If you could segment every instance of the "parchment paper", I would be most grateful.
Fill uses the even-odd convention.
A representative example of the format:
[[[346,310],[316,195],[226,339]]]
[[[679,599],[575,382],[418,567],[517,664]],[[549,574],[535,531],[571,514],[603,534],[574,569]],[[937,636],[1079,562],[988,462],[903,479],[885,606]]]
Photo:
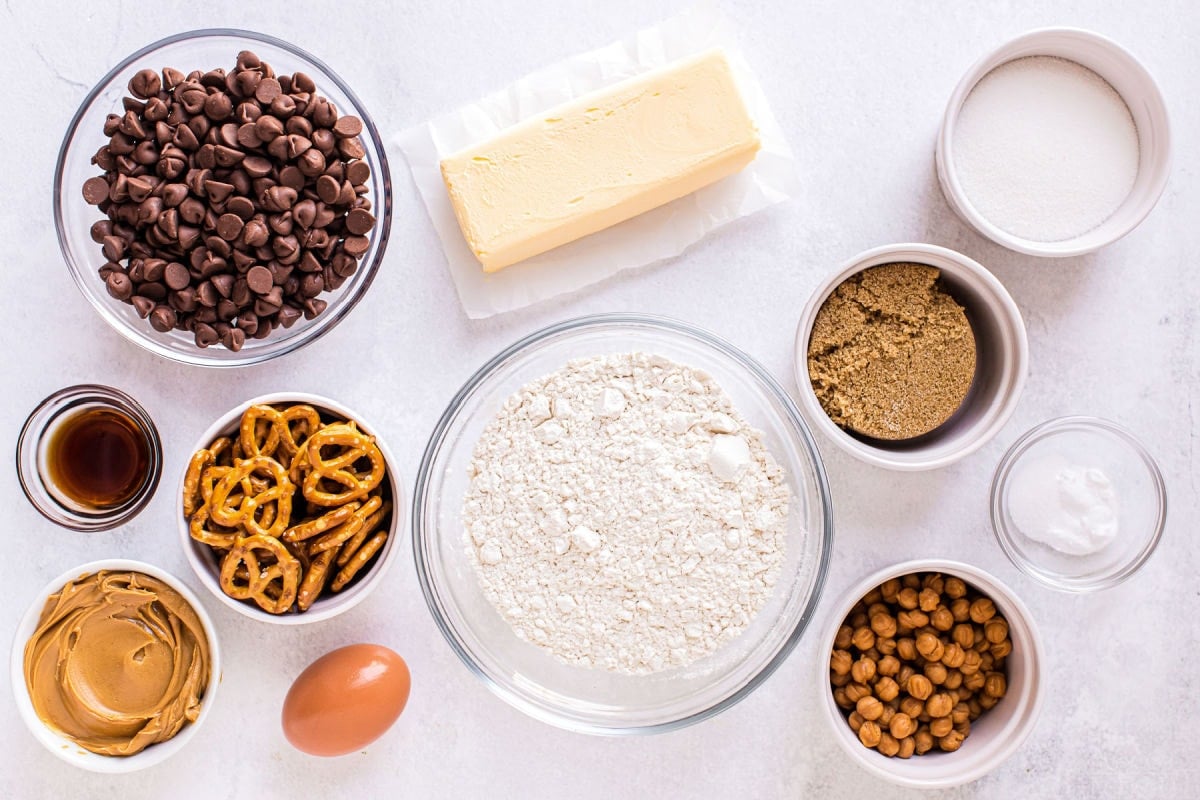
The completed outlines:
[[[481,318],[516,309],[591,285],[624,270],[675,256],[716,228],[793,196],[799,190],[794,157],[755,77],[735,47],[726,24],[714,10],[706,6],[666,20],[600,49],[570,58],[524,77],[503,90],[401,133],[396,139],[409,164],[416,185],[444,247],[448,265],[465,312],[470,318]],[[759,130],[762,147],[755,160],[742,171],[680,199],[615,226],[491,274],[485,274],[462,236],[440,174],[439,161],[446,155],[485,140],[517,122],[595,90],[716,46],[726,53],[751,116]]]

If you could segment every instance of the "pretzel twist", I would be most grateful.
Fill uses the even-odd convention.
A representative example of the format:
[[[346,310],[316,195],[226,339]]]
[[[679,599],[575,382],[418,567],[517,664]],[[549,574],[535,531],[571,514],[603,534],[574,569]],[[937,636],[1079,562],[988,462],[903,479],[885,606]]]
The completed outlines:
[[[301,570],[300,562],[275,538],[262,535],[237,537],[232,548],[222,561],[220,580],[223,591],[231,597],[241,600],[252,600],[264,610],[273,614],[285,613],[296,600]]]
[[[251,535],[278,537],[287,528],[290,518],[294,487],[283,467],[276,461],[264,455],[241,460],[216,482],[212,492],[210,515],[215,523],[228,527],[242,526]],[[242,480],[249,480],[260,472],[266,473],[269,482],[260,490],[252,485],[248,492]],[[240,501],[233,495],[234,489],[242,489]],[[275,505],[273,510],[264,509],[269,504]],[[268,516],[259,516],[260,512]]]
[[[382,482],[385,472],[383,455],[373,438],[362,433],[351,423],[340,423],[327,426],[309,437],[306,448],[310,470],[303,478],[302,491],[305,499],[318,506],[336,506],[363,499]],[[329,457],[322,456],[323,448],[338,448],[338,453]],[[370,464],[367,471],[356,471],[356,467],[364,458]],[[343,487],[343,491],[331,491],[322,487],[331,483]]]

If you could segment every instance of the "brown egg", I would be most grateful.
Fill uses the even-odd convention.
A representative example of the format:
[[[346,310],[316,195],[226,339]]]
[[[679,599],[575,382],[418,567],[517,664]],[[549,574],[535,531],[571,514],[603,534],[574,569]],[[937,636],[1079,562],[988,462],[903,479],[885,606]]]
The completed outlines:
[[[316,756],[337,756],[360,750],[384,734],[404,710],[410,691],[410,674],[404,659],[388,648],[373,644],[354,644],[332,651],[316,660],[298,676],[287,694],[282,711],[282,727],[287,740],[300,751]]]

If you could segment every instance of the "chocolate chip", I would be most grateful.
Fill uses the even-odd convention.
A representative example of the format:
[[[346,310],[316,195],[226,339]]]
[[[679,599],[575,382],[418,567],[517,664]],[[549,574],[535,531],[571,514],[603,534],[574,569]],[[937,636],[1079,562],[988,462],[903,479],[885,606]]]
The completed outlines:
[[[237,316],[239,309],[237,305],[228,299],[219,299],[216,307],[218,318],[223,321],[228,322],[232,320]]]
[[[167,298],[168,292],[164,284],[160,282],[144,282],[137,286],[137,295],[155,301],[162,301]]]
[[[333,157],[336,150],[337,139],[331,130],[322,128],[315,130],[310,138],[313,142],[314,147],[328,158]]]
[[[162,87],[168,91],[170,91],[183,82],[185,78],[184,74],[175,68],[167,67],[162,70]]]
[[[221,297],[227,299],[231,297],[232,289],[235,282],[234,276],[226,273],[212,275],[210,281],[217,290]]]
[[[296,112],[296,102],[289,95],[280,95],[273,100],[270,105],[270,112],[281,119],[285,119]]]
[[[369,248],[370,241],[364,236],[348,236],[343,243],[343,248],[347,254],[357,257],[361,257]]]
[[[346,159],[362,159],[365,155],[365,150],[360,140],[361,139],[355,138],[339,139],[337,146],[338,152]]]
[[[148,317],[151,325],[156,331],[164,333],[170,331],[175,327],[177,319],[176,312],[168,306],[160,304],[155,307]]]
[[[266,207],[276,211],[281,211],[290,209],[297,199],[297,194],[296,190],[290,187],[277,185],[267,190],[264,194],[262,200],[262,204]]]
[[[185,184],[177,183],[169,183],[164,186],[162,194],[164,205],[169,208],[176,208],[188,198],[188,188]]]
[[[148,197],[154,187],[148,180],[142,177],[128,178],[125,184],[126,191],[130,200],[139,203]]]
[[[336,203],[341,191],[341,183],[329,175],[323,175],[316,181],[316,190],[318,195],[323,202],[329,204]]]
[[[203,185],[206,193],[210,201],[216,203],[221,203],[228,199],[233,192],[234,188],[231,184],[213,180],[206,180]]]
[[[224,331],[221,335],[221,343],[228,349],[233,352],[238,352],[243,347],[246,333],[243,329],[234,327]]]
[[[324,289],[324,285],[323,278],[321,273],[308,273],[301,279],[299,287],[299,293],[306,298],[311,298],[320,294]]]
[[[369,232],[374,225],[375,219],[371,214],[362,209],[357,208],[350,211],[346,218],[346,229],[351,233],[360,236]]]
[[[137,72],[131,79],[128,86],[130,92],[136,97],[144,99],[157,95],[162,85],[159,76],[154,70],[144,69]]]
[[[204,110],[205,115],[209,118],[216,121],[224,120],[231,116],[233,111],[233,102],[227,94],[218,91],[218,93],[210,94],[205,101]]]
[[[264,142],[270,142],[285,133],[285,125],[276,117],[268,115],[263,115],[255,122],[255,130],[259,138]]]
[[[303,173],[294,165],[289,165],[280,170],[279,177],[280,184],[289,187],[298,193],[306,186],[306,179]]]
[[[83,195],[86,202],[91,205],[97,205],[109,199],[109,183],[102,177],[93,177],[84,182],[83,189]]]
[[[168,287],[174,290],[180,290],[189,285],[191,280],[190,275],[186,267],[182,264],[178,262],[171,262],[166,266],[164,274],[164,279]]]
[[[109,294],[114,298],[122,301],[126,301],[131,299],[134,293],[132,280],[126,274],[119,272],[110,272],[106,279],[106,287]]]
[[[362,131],[363,126],[360,119],[354,116],[347,115],[339,118],[333,126],[332,129],[339,138],[357,137]]]
[[[245,224],[242,218],[236,214],[230,213],[225,213],[219,217],[216,228],[217,232],[222,239],[229,241],[236,239],[241,233]]]
[[[303,305],[305,319],[312,320],[326,309],[327,305],[326,301],[316,298],[309,298],[304,300]]]
[[[226,145],[218,145],[215,149],[215,156],[217,165],[226,168],[234,166],[240,163],[245,157],[245,152]]]
[[[125,113],[121,119],[119,126],[119,130],[134,139],[143,139],[146,135],[144,127],[142,125],[139,115],[130,110]]]
[[[147,297],[141,295],[132,297],[132,303],[140,318],[145,319],[148,317],[155,306],[155,302]]]
[[[278,316],[280,325],[286,329],[291,327],[302,315],[301,310],[289,304],[285,304],[279,309]]]
[[[201,322],[196,325],[194,331],[195,342],[197,346],[204,348],[216,343],[219,341],[219,336],[216,331],[211,325]]]
[[[279,81],[274,78],[265,78],[258,83],[255,92],[255,97],[260,103],[269,104],[282,94],[282,90]]]
[[[261,265],[250,268],[246,275],[247,284],[254,293],[261,295],[266,293],[273,287],[273,279],[270,270]]]
[[[366,162],[360,160],[351,162],[346,166],[345,178],[356,186],[364,185],[370,177],[370,169]]]
[[[109,261],[119,262],[124,256],[127,246],[125,242],[121,237],[112,235],[104,237],[102,251],[105,258]]]
[[[215,307],[220,298],[219,294],[214,285],[209,281],[205,281],[198,286],[197,291],[197,298],[200,305],[209,308]]]

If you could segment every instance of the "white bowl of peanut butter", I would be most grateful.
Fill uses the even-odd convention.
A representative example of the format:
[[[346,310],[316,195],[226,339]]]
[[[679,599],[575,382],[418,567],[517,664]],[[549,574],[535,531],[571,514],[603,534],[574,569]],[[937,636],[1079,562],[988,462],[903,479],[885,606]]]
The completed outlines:
[[[149,564],[124,558],[91,562],[62,573],[37,594],[17,628],[11,655],[11,678],[18,712],[35,738],[52,753],[79,768],[102,773],[132,772],[160,763],[186,745],[210,711],[221,675],[220,651],[212,621],[194,594],[174,576]]]

